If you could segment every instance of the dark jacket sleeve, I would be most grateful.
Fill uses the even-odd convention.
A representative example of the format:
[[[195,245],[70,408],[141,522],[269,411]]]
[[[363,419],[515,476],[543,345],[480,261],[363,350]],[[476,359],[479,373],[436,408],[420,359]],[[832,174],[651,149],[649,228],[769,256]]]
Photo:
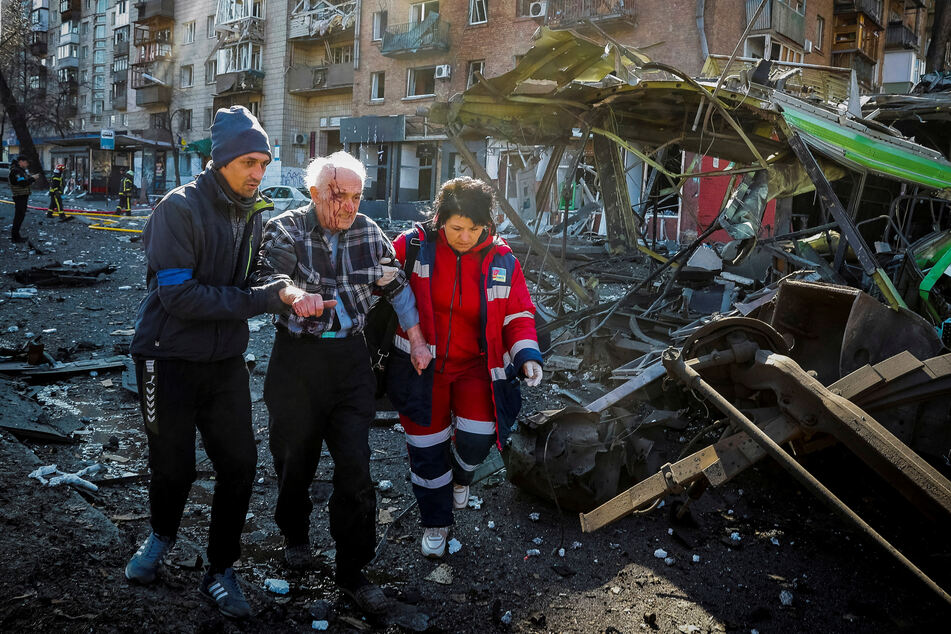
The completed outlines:
[[[193,277],[197,262],[196,251],[200,248],[201,232],[187,206],[183,195],[164,199],[151,216],[143,236],[148,266],[157,276],[159,298],[164,308],[177,318],[197,320],[244,319],[266,312],[275,290],[267,286],[252,287],[246,290],[234,285],[213,285]],[[230,276],[230,270],[224,274]]]

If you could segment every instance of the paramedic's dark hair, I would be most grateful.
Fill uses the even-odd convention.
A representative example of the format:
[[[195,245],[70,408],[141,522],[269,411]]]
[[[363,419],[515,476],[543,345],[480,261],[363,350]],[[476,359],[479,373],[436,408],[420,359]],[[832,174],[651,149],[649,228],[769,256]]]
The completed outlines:
[[[495,234],[496,230],[493,211],[495,207],[495,197],[492,188],[483,181],[469,177],[459,177],[448,181],[442,185],[433,204],[434,213],[431,223],[432,228],[436,230],[442,227],[452,215],[459,214],[469,219],[476,225],[486,226],[490,234]]]

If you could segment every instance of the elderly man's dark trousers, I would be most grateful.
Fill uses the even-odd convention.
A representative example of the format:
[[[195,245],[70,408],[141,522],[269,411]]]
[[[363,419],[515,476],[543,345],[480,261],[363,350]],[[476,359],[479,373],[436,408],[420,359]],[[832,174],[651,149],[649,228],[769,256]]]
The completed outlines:
[[[21,238],[20,229],[25,219],[28,206],[29,195],[25,195],[23,196],[13,196],[14,206],[14,215],[11,236],[16,239]]]
[[[333,489],[329,503],[330,532],[336,543],[337,574],[358,572],[374,555],[376,498],[369,471],[369,428],[375,413],[375,382],[364,338],[360,336],[338,339],[307,337],[295,338],[278,328],[265,382],[264,395],[270,414],[270,446],[277,474],[279,488],[275,519],[289,545],[309,543],[310,516],[313,506],[310,496],[310,487],[317,469],[324,441],[334,462]]]
[[[196,430],[200,432],[204,449],[214,468],[216,477],[212,505],[207,554],[211,569],[217,572],[231,566],[240,556],[240,538],[248,509],[256,466],[256,448],[251,425],[251,406],[248,369],[242,356],[206,363],[175,360],[137,360],[136,367],[140,400],[149,446],[151,524],[154,532],[163,536],[176,536],[191,486],[196,478]]]

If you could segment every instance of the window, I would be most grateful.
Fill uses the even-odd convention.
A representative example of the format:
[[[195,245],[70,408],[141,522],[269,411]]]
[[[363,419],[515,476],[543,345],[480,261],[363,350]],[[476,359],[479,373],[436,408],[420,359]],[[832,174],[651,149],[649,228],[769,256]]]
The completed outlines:
[[[106,62],[105,55],[105,49],[94,50],[93,63],[96,64],[103,64]]]
[[[88,35],[89,31],[89,21],[88,20],[81,22],[81,35],[84,37]],[[69,31],[69,21],[68,21],[61,24],[61,35],[68,35]]]
[[[374,13],[373,12],[372,33],[372,41],[381,41],[387,26],[387,11],[379,11]]]
[[[213,59],[205,62],[205,84],[215,84],[216,77],[217,73],[217,59]]]
[[[150,114],[150,127],[154,129],[168,129],[168,125],[167,121],[168,117],[168,112],[163,112],[161,113],[154,113]]]
[[[88,70],[84,69],[80,72],[80,82],[84,85],[88,83],[89,78],[89,74]]]
[[[332,47],[330,49],[330,57],[329,62],[334,64],[345,63],[353,62],[353,44],[348,44],[348,45]]]
[[[467,83],[466,87],[468,88],[476,84],[478,80],[475,73],[484,74],[485,60],[477,60],[468,62]]]
[[[66,44],[58,46],[57,51],[57,58],[62,59],[70,57],[76,57],[78,49],[78,46],[75,44]]]
[[[98,15],[94,16],[94,24],[99,25],[105,25],[106,21],[105,13],[101,15]]]
[[[94,38],[99,39],[104,39],[106,36],[105,28],[106,29],[105,25],[96,25],[94,28]]]
[[[114,44],[117,45],[128,42],[129,38],[129,26],[119,28],[114,31]]]
[[[104,102],[100,100],[92,101],[92,111],[94,115],[102,115],[103,111]]]
[[[68,37],[70,34],[79,33],[79,24],[75,21],[65,21],[60,26],[60,37]],[[88,22],[83,22],[84,29],[83,34],[88,33]]]
[[[196,24],[194,21],[190,21],[183,24],[183,44],[189,44],[194,43],[195,39],[196,29]]]
[[[116,5],[118,14],[123,14],[127,13],[128,0],[118,0]]]
[[[106,47],[106,42],[105,38],[100,40],[95,40],[94,43],[94,49],[105,49]]]
[[[105,79],[104,75],[96,74],[93,78],[93,84],[94,88],[101,89],[105,88]]]
[[[435,96],[435,67],[430,67],[409,69],[408,74],[407,97],[422,96]]]
[[[109,4],[108,0],[96,0],[96,13],[105,13],[107,10]]]
[[[112,69],[114,73],[119,72],[128,71],[128,57],[124,57],[116,58],[113,62]]]
[[[181,130],[183,131],[192,130],[192,109],[185,109],[181,111]]]
[[[821,16],[817,16],[816,32],[814,46],[815,50],[821,50],[822,48],[824,36],[825,19]]]
[[[264,18],[264,0],[219,0],[217,22],[222,24],[248,18]]]
[[[421,22],[432,13],[439,13],[439,1],[428,1],[410,5],[410,23],[416,23]]]
[[[487,22],[487,6],[488,0],[469,0],[469,25],[482,24]]]
[[[218,57],[217,72],[222,73],[249,70],[261,70],[261,45],[250,42],[244,42],[239,44],[219,50]]]
[[[209,129],[213,122],[214,109],[210,107],[206,107],[204,110],[204,128]]]
[[[371,86],[370,97],[371,101],[381,101],[384,99],[385,91],[385,72],[382,71],[378,72],[371,73]]]
[[[180,70],[180,76],[181,88],[189,87],[193,85],[193,65],[183,65]]]
[[[213,39],[216,37],[215,22],[215,15],[208,15],[206,21],[206,33],[208,39]]]
[[[83,60],[87,59],[89,55],[89,47],[87,46],[83,46],[80,50],[80,59]]]

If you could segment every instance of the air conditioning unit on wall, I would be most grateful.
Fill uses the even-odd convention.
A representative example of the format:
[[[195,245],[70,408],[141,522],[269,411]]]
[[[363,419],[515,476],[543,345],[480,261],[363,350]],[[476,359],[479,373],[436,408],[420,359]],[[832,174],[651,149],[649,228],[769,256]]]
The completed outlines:
[[[449,79],[451,76],[451,65],[446,64],[444,65],[437,65],[435,68],[435,79]]]
[[[292,145],[307,145],[307,136],[302,133],[294,133],[292,137]]]
[[[804,54],[808,54],[812,53],[813,49],[813,45],[814,46],[812,41],[808,39],[807,38],[804,42]]]
[[[530,3],[529,8],[529,16],[533,18],[541,18],[546,17],[548,8],[547,1],[545,0],[538,0]]]

